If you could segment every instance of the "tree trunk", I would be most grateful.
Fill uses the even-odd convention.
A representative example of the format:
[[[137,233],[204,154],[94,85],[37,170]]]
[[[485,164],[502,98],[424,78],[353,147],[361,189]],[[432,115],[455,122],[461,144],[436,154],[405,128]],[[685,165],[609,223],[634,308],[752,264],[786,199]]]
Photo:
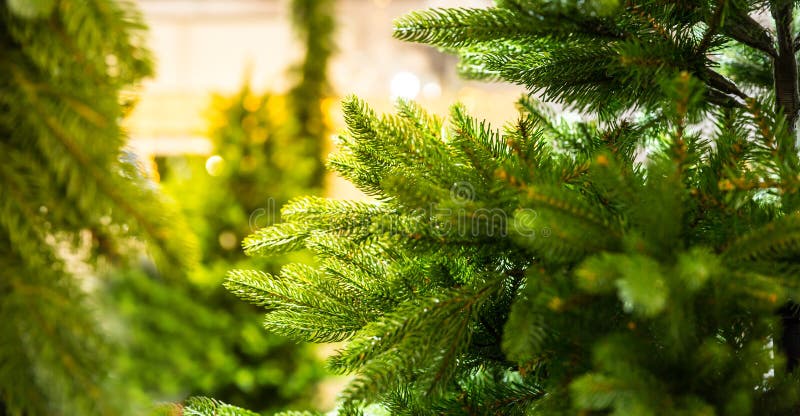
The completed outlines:
[[[778,47],[778,53],[773,62],[776,100],[776,109],[782,109],[790,129],[794,132],[800,105],[800,96],[798,92],[797,62],[795,56],[793,41],[793,0],[778,0],[773,3],[772,10],[772,15],[775,21]]]
[[[771,7],[771,12],[775,22],[778,48],[777,55],[773,61],[775,88],[776,110],[782,111],[786,118],[789,130],[794,134],[800,106],[800,96],[798,92],[798,73],[793,41],[794,32],[793,27],[793,0],[774,0]],[[789,302],[779,310],[782,324],[782,333],[780,339],[780,347],[787,358],[787,371],[793,371],[800,362],[800,314],[797,313],[800,306],[793,302]]]

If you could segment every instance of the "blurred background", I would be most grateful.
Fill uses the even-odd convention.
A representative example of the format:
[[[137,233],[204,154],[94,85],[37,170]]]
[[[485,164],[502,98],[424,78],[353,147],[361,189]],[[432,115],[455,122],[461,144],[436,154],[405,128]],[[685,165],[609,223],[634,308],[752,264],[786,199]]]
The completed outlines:
[[[209,103],[209,92],[230,93],[238,91],[247,76],[254,91],[287,92],[294,81],[287,72],[288,68],[303,58],[304,47],[293,34],[289,0],[137,0],[149,29],[149,46],[156,58],[156,75],[143,85],[139,102],[127,122],[131,137],[131,145],[142,153],[155,155],[194,154],[211,154],[206,119],[202,116]],[[456,58],[426,46],[397,41],[391,37],[393,20],[411,11],[433,7],[482,7],[492,4],[490,0],[338,0],[333,2],[334,31],[332,41],[335,48],[327,73],[331,88],[323,107],[335,131],[341,127],[338,104],[340,95],[355,94],[368,101],[379,111],[390,111],[393,95],[414,98],[433,111],[443,114],[456,99],[478,114],[486,114],[489,120],[502,124],[514,111],[513,102],[523,89],[499,83],[491,85],[458,79],[455,69]]]
[[[344,127],[339,102],[343,95],[357,94],[380,112],[390,112],[395,98],[415,99],[430,111],[443,115],[456,100],[500,127],[515,115],[514,102],[524,90],[513,86],[466,81],[456,77],[456,58],[427,47],[392,39],[392,20],[414,10],[447,6],[484,7],[492,3],[488,0],[142,0],[136,1],[149,28],[149,46],[156,60],[156,74],[136,91],[137,103],[124,122],[129,138],[129,146],[182,209],[200,238],[203,266],[189,277],[180,303],[158,297],[177,288],[153,277],[147,266],[114,271],[110,291],[117,308],[123,304],[120,327],[128,333],[127,348],[135,353],[120,356],[121,374],[140,379],[142,399],[172,401],[191,395],[204,395],[264,413],[282,408],[329,410],[345,380],[325,373],[323,361],[337,346],[303,346],[269,335],[260,328],[260,311],[234,298],[220,286],[227,270],[234,268],[257,268],[273,274],[290,259],[250,259],[241,254],[240,242],[250,231],[279,220],[279,207],[291,198],[311,193],[336,198],[364,198],[345,181],[321,171],[321,162],[335,146],[335,134]],[[155,348],[153,340],[166,337],[185,339]]]

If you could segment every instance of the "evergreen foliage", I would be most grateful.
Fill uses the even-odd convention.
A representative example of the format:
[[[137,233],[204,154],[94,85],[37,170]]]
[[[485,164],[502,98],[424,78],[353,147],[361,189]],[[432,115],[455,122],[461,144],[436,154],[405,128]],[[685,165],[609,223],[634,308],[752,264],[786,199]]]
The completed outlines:
[[[48,1],[9,0],[0,5],[0,211],[0,413],[13,415],[64,414],[122,414],[128,405],[107,377],[110,352],[91,301],[93,267],[99,258],[114,260],[127,256],[137,237],[143,239],[162,273],[173,279],[192,269],[196,261],[189,232],[176,213],[123,148],[125,136],[118,123],[132,103],[132,88],[152,71],[149,52],[143,47],[143,22],[129,2],[52,0]]]
[[[329,363],[331,370],[355,376],[341,396],[340,414],[361,414],[365,407],[377,404],[392,414],[438,414],[789,415],[799,411],[798,375],[792,369],[791,331],[782,332],[778,309],[798,296],[798,183],[800,171],[794,124],[798,110],[793,1],[728,1],[500,0],[490,9],[442,9],[413,13],[396,22],[396,37],[431,44],[461,55],[461,70],[468,76],[519,83],[544,98],[584,112],[587,121],[570,123],[557,119],[532,95],[519,100],[520,117],[499,130],[477,120],[455,105],[446,120],[428,114],[411,102],[398,102],[396,115],[378,115],[356,97],[343,102],[348,129],[329,165],[377,201],[355,202],[300,197],[282,208],[283,222],[260,230],[244,241],[245,250],[252,255],[273,255],[305,248],[316,254],[317,266],[289,264],[276,274],[252,270],[232,270],[225,284],[235,294],[266,309],[265,326],[271,331],[311,342],[347,341]],[[797,318],[783,310],[783,324],[787,330]]]
[[[222,416],[256,416],[256,413],[251,412],[241,408],[222,403],[216,400],[212,399],[198,397],[188,399],[182,410],[184,415],[205,415],[210,414]]]

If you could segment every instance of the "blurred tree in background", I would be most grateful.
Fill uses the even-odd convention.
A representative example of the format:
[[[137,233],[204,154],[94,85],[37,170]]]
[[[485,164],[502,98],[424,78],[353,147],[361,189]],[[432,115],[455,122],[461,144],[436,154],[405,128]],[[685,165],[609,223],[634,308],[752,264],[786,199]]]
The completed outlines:
[[[311,261],[303,253],[283,258],[255,259],[244,256],[239,243],[255,229],[277,222],[277,208],[292,198],[306,193],[320,194],[324,184],[323,153],[328,129],[321,101],[330,94],[326,76],[329,58],[333,51],[332,34],[334,27],[332,1],[296,0],[291,3],[294,27],[306,51],[304,60],[290,71],[296,85],[286,94],[257,93],[248,86],[249,76],[237,94],[215,96],[208,114],[213,151],[211,158],[175,157],[158,160],[163,186],[180,202],[192,229],[199,236],[203,265],[193,273],[188,283],[163,279],[149,267],[115,270],[108,286],[109,310],[115,311],[127,351],[116,360],[122,378],[137,380],[131,384],[143,401],[179,399],[188,394],[210,395],[230,403],[265,412],[287,407],[309,408],[322,372],[319,362],[310,348],[266,332],[261,328],[262,314],[257,308],[242,303],[220,286],[230,267],[255,268],[277,272],[286,261]]]
[[[0,2],[0,338],[0,414],[59,415],[123,414],[130,406],[126,395],[110,381],[107,363],[113,353],[101,329],[101,321],[95,311],[97,265],[108,262],[117,263],[143,252],[138,238],[143,239],[164,280],[176,281],[196,263],[191,233],[129,154],[121,152],[125,139],[118,123],[130,105],[130,89],[152,72],[149,52],[144,48],[144,24],[129,2],[50,0],[28,1],[12,0]]]

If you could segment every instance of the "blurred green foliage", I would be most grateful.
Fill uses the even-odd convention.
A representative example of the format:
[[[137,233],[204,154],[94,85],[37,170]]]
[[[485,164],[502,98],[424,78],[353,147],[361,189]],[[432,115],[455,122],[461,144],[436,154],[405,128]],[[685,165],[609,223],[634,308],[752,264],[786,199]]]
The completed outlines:
[[[163,188],[178,200],[192,229],[197,234],[202,255],[201,264],[186,280],[177,282],[162,278],[146,263],[141,267],[114,271],[109,277],[108,298],[120,320],[118,337],[124,351],[117,360],[119,376],[131,381],[131,388],[137,388],[143,400],[176,401],[195,394],[211,395],[229,403],[264,412],[277,410],[286,406],[311,407],[315,384],[324,373],[310,348],[268,333],[261,328],[262,314],[257,309],[242,303],[222,288],[221,282],[230,267],[254,267],[277,271],[285,261],[310,261],[303,253],[291,258],[251,259],[244,256],[239,243],[254,227],[268,225],[276,221],[274,208],[303,192],[320,192],[310,179],[317,163],[315,157],[305,154],[306,146],[294,146],[293,137],[287,133],[289,114],[285,109],[285,97],[255,93],[245,86],[233,97],[215,96],[209,114],[214,151],[211,157],[173,157],[159,160]]]
[[[144,47],[145,26],[140,15],[129,1],[85,0],[12,0],[0,2],[0,415],[121,415],[132,406],[126,395],[115,387],[124,381],[109,377],[109,359],[114,355],[103,332],[103,316],[96,313],[96,269],[103,262],[124,262],[146,248],[165,279],[179,279],[196,264],[191,234],[174,208],[140,173],[139,168],[123,150],[126,141],[119,122],[130,105],[128,95],[152,70],[150,52]]]
[[[321,105],[328,92],[326,68],[332,49],[332,1],[299,1],[292,4],[297,33],[309,50],[304,61],[290,72],[296,84],[286,95],[254,92],[247,82],[233,95],[215,95],[206,116],[214,153],[209,157],[183,156],[157,159],[162,186],[178,201],[192,230],[198,236],[202,266],[190,273],[188,281],[178,282],[164,279],[147,263],[113,272],[106,287],[111,315],[116,316],[116,334],[121,346],[116,363],[118,375],[143,402],[180,400],[189,395],[208,395],[232,404],[265,413],[285,408],[313,409],[316,382],[324,375],[321,364],[311,348],[269,333],[262,328],[263,314],[255,307],[242,303],[220,286],[230,268],[254,268],[276,272],[288,261],[312,262],[310,255],[299,253],[281,258],[255,259],[244,256],[239,243],[256,229],[278,222],[278,208],[297,195],[322,193],[324,175],[322,156],[328,129]]]

